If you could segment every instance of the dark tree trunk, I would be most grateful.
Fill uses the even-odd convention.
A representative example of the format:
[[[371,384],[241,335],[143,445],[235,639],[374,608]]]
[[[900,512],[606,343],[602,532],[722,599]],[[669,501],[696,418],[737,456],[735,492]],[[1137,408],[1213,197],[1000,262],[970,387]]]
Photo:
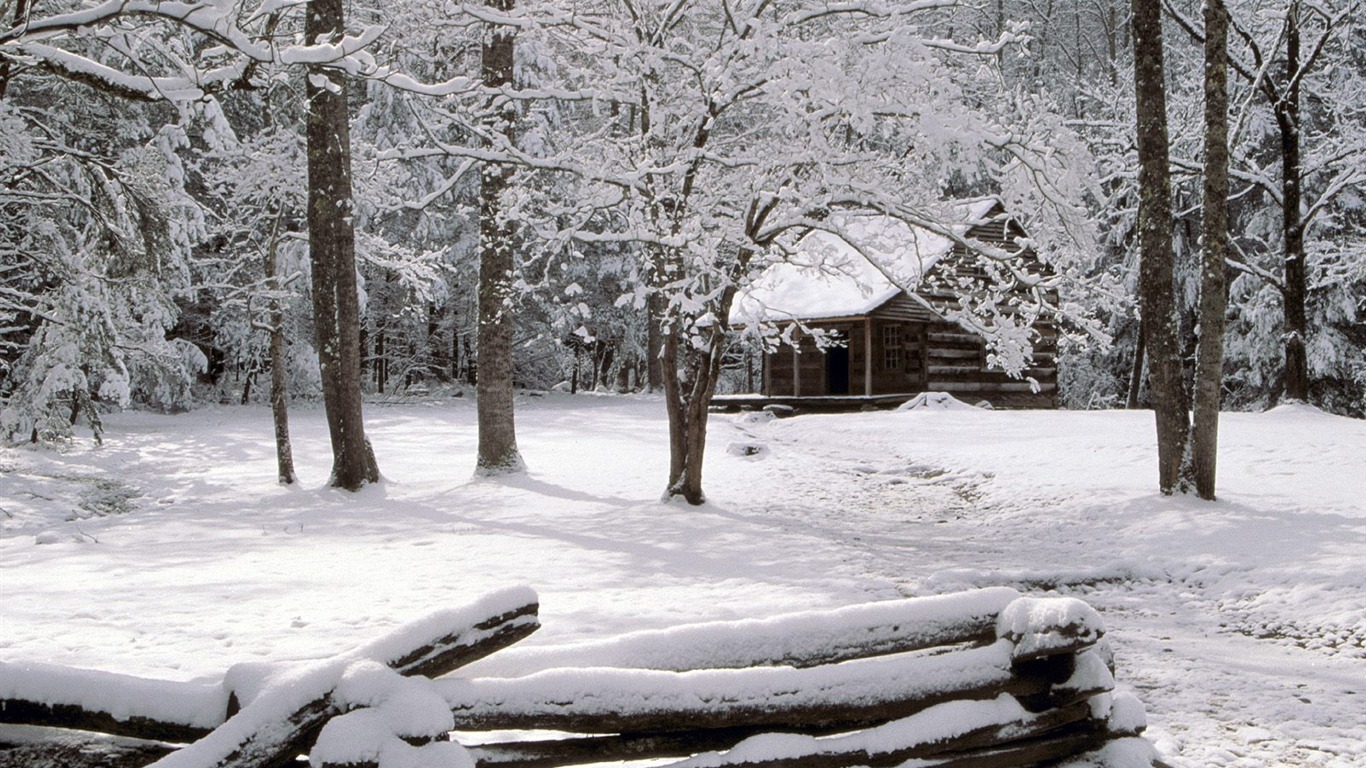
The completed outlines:
[[[308,219],[315,329],[325,407],[334,461],[329,485],[353,491],[380,478],[376,463],[365,436],[362,414],[358,300],[352,206],[346,82],[342,73],[314,65],[309,68],[306,89],[308,104],[307,119]],[[343,0],[311,0],[306,7],[305,38],[311,41],[341,37],[344,29]]]
[[[258,366],[254,359],[248,369],[244,381],[242,391],[240,398],[240,405],[249,405],[251,393]],[[75,416],[73,410],[73,425]]]
[[[9,83],[12,77],[12,60],[8,57],[0,58],[0,100],[3,100],[7,92]],[[15,10],[11,27],[16,28],[25,24],[28,18],[31,7],[30,0],[18,0]]]
[[[662,332],[663,387],[669,423],[670,445],[670,479],[663,498],[681,497],[691,505],[700,505],[706,501],[702,488],[702,475],[710,402],[715,390],[726,341],[724,330],[707,329],[705,349],[695,349],[691,343],[679,338],[681,331],[675,327]]]
[[[517,447],[515,432],[511,317],[509,307],[515,238],[514,226],[503,215],[500,198],[510,182],[511,170],[501,165],[486,162],[481,172],[480,249],[478,340],[478,369],[476,381],[478,428],[478,454],[476,471],[480,474],[500,474],[523,471],[524,464]],[[514,31],[501,26],[490,33],[482,49],[482,76],[486,88],[496,89],[511,86],[514,66]],[[514,141],[514,105],[494,96],[490,105],[493,115],[488,126],[491,134]],[[488,0],[488,6],[504,12],[512,10],[513,0]]]
[[[1183,380],[1176,317],[1169,168],[1169,152],[1163,71],[1161,0],[1132,0],[1139,175],[1140,309],[1148,359],[1150,398],[1155,409],[1160,491],[1166,495],[1182,489],[1182,471],[1190,429],[1187,397]]]
[[[1309,378],[1306,348],[1307,320],[1306,309],[1307,293],[1306,260],[1304,244],[1304,228],[1301,216],[1302,191],[1300,89],[1300,48],[1299,1],[1292,0],[1287,10],[1286,31],[1286,88],[1274,110],[1279,130],[1282,158],[1282,223],[1284,235],[1284,282],[1282,293],[1284,311],[1285,397],[1292,400],[1309,401]]]
[[[670,472],[664,500],[681,497],[690,504],[699,505],[706,501],[702,488],[702,475],[711,400],[716,390],[728,341],[728,327],[718,322],[692,331],[703,335],[701,347],[681,336],[688,331],[680,327],[680,320],[675,317],[670,326],[659,329],[662,340],[662,379],[669,425],[670,445]],[[723,291],[711,313],[716,318],[727,317],[738,289],[733,283]],[[752,257],[752,251],[742,249],[737,261],[736,274],[743,273]]]
[[[384,329],[380,328],[375,334],[374,351],[374,381],[378,394],[386,394],[388,374],[387,366],[386,334]]]
[[[288,394],[283,302],[279,295],[284,289],[278,273],[278,238],[272,236],[267,252],[266,273],[276,297],[272,299],[270,318],[271,327],[269,349],[271,369],[271,392],[270,397],[277,457],[278,482],[283,485],[291,485],[297,481],[293,462],[288,419]]]
[[[1191,442],[1191,469],[1197,495],[1202,499],[1215,500],[1219,412],[1221,402],[1225,313],[1226,306],[1225,265],[1228,247],[1228,223],[1229,163],[1227,118],[1228,106],[1228,78],[1227,39],[1229,20],[1224,0],[1205,0],[1205,115],[1203,217],[1204,240],[1199,307],[1199,329],[1193,403],[1193,428]]]
[[[595,391],[600,386],[606,386],[609,379],[609,375],[615,358],[614,347],[608,343],[599,341],[597,345],[595,356],[595,367],[593,381],[593,387]]]

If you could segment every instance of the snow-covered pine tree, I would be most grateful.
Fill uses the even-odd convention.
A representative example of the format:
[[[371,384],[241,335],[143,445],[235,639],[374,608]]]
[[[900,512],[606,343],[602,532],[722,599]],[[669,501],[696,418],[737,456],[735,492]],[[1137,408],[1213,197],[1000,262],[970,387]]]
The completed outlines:
[[[82,417],[100,439],[100,409],[125,406],[133,399],[158,408],[187,408],[194,376],[206,362],[194,346],[166,338],[176,318],[175,298],[187,289],[189,251],[204,230],[199,208],[185,191],[181,151],[186,138],[179,124],[150,130],[143,122],[155,109],[144,106],[122,119],[108,120],[110,101],[100,94],[70,94],[49,75],[27,71],[10,78],[0,113],[0,263],[0,395],[4,400],[2,428],[9,437],[47,442],[68,440]]]

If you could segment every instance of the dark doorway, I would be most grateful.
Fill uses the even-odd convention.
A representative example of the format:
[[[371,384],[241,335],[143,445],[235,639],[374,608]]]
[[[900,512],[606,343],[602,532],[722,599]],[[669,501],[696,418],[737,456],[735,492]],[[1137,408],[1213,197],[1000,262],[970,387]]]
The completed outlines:
[[[844,345],[825,349],[826,361],[827,395],[848,395],[850,382],[850,367],[849,349],[846,341]]]

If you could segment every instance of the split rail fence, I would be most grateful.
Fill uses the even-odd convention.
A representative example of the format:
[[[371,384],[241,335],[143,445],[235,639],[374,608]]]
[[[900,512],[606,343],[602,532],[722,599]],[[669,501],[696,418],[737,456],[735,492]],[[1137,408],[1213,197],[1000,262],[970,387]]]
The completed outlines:
[[[536,593],[521,588],[495,593],[467,607],[436,613],[347,654],[304,666],[237,665],[215,684],[173,683],[49,665],[0,662],[0,724],[0,766],[108,766],[112,768],[274,768],[293,765],[305,755],[315,768],[537,768],[650,759],[680,768],[821,768],[907,766],[949,768],[1010,768],[1078,764],[1124,768],[1153,764],[1140,703],[1115,689],[1112,661],[1099,616],[1087,604],[1071,598],[1026,597],[1009,588],[991,588],[945,596],[891,601],[776,617],[684,626],[569,646],[508,648],[539,628]],[[472,673],[451,674],[482,658]]]

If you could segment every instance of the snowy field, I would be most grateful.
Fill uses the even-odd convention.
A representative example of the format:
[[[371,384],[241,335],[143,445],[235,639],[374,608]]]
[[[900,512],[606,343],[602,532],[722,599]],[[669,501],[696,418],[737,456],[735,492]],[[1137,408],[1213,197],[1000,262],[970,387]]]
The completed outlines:
[[[0,660],[49,662],[170,679],[218,678],[234,662],[320,658],[346,650],[406,621],[508,585],[530,584],[540,594],[543,629],[523,645],[544,646],[702,620],[758,616],[999,584],[1082,597],[1102,612],[1117,652],[1118,677],[1146,703],[1152,740],[1166,760],[1178,766],[1366,766],[1366,424],[1301,407],[1223,417],[1219,503],[1157,495],[1152,414],[1145,412],[991,412],[968,409],[864,413],[763,421],[751,415],[713,415],[705,484],[711,502],[702,508],[659,503],[668,459],[662,401],[653,398],[555,395],[519,398],[519,442],[531,472],[505,483],[473,479],[476,413],[468,400],[368,408],[367,421],[386,482],[354,496],[321,488],[330,462],[321,412],[296,408],[292,420],[302,488],[277,487],[268,409],[223,407],[173,417],[135,413],[111,416],[103,448],[80,443],[64,454],[20,449],[0,450]],[[763,446],[753,457],[727,453],[732,443]]]

